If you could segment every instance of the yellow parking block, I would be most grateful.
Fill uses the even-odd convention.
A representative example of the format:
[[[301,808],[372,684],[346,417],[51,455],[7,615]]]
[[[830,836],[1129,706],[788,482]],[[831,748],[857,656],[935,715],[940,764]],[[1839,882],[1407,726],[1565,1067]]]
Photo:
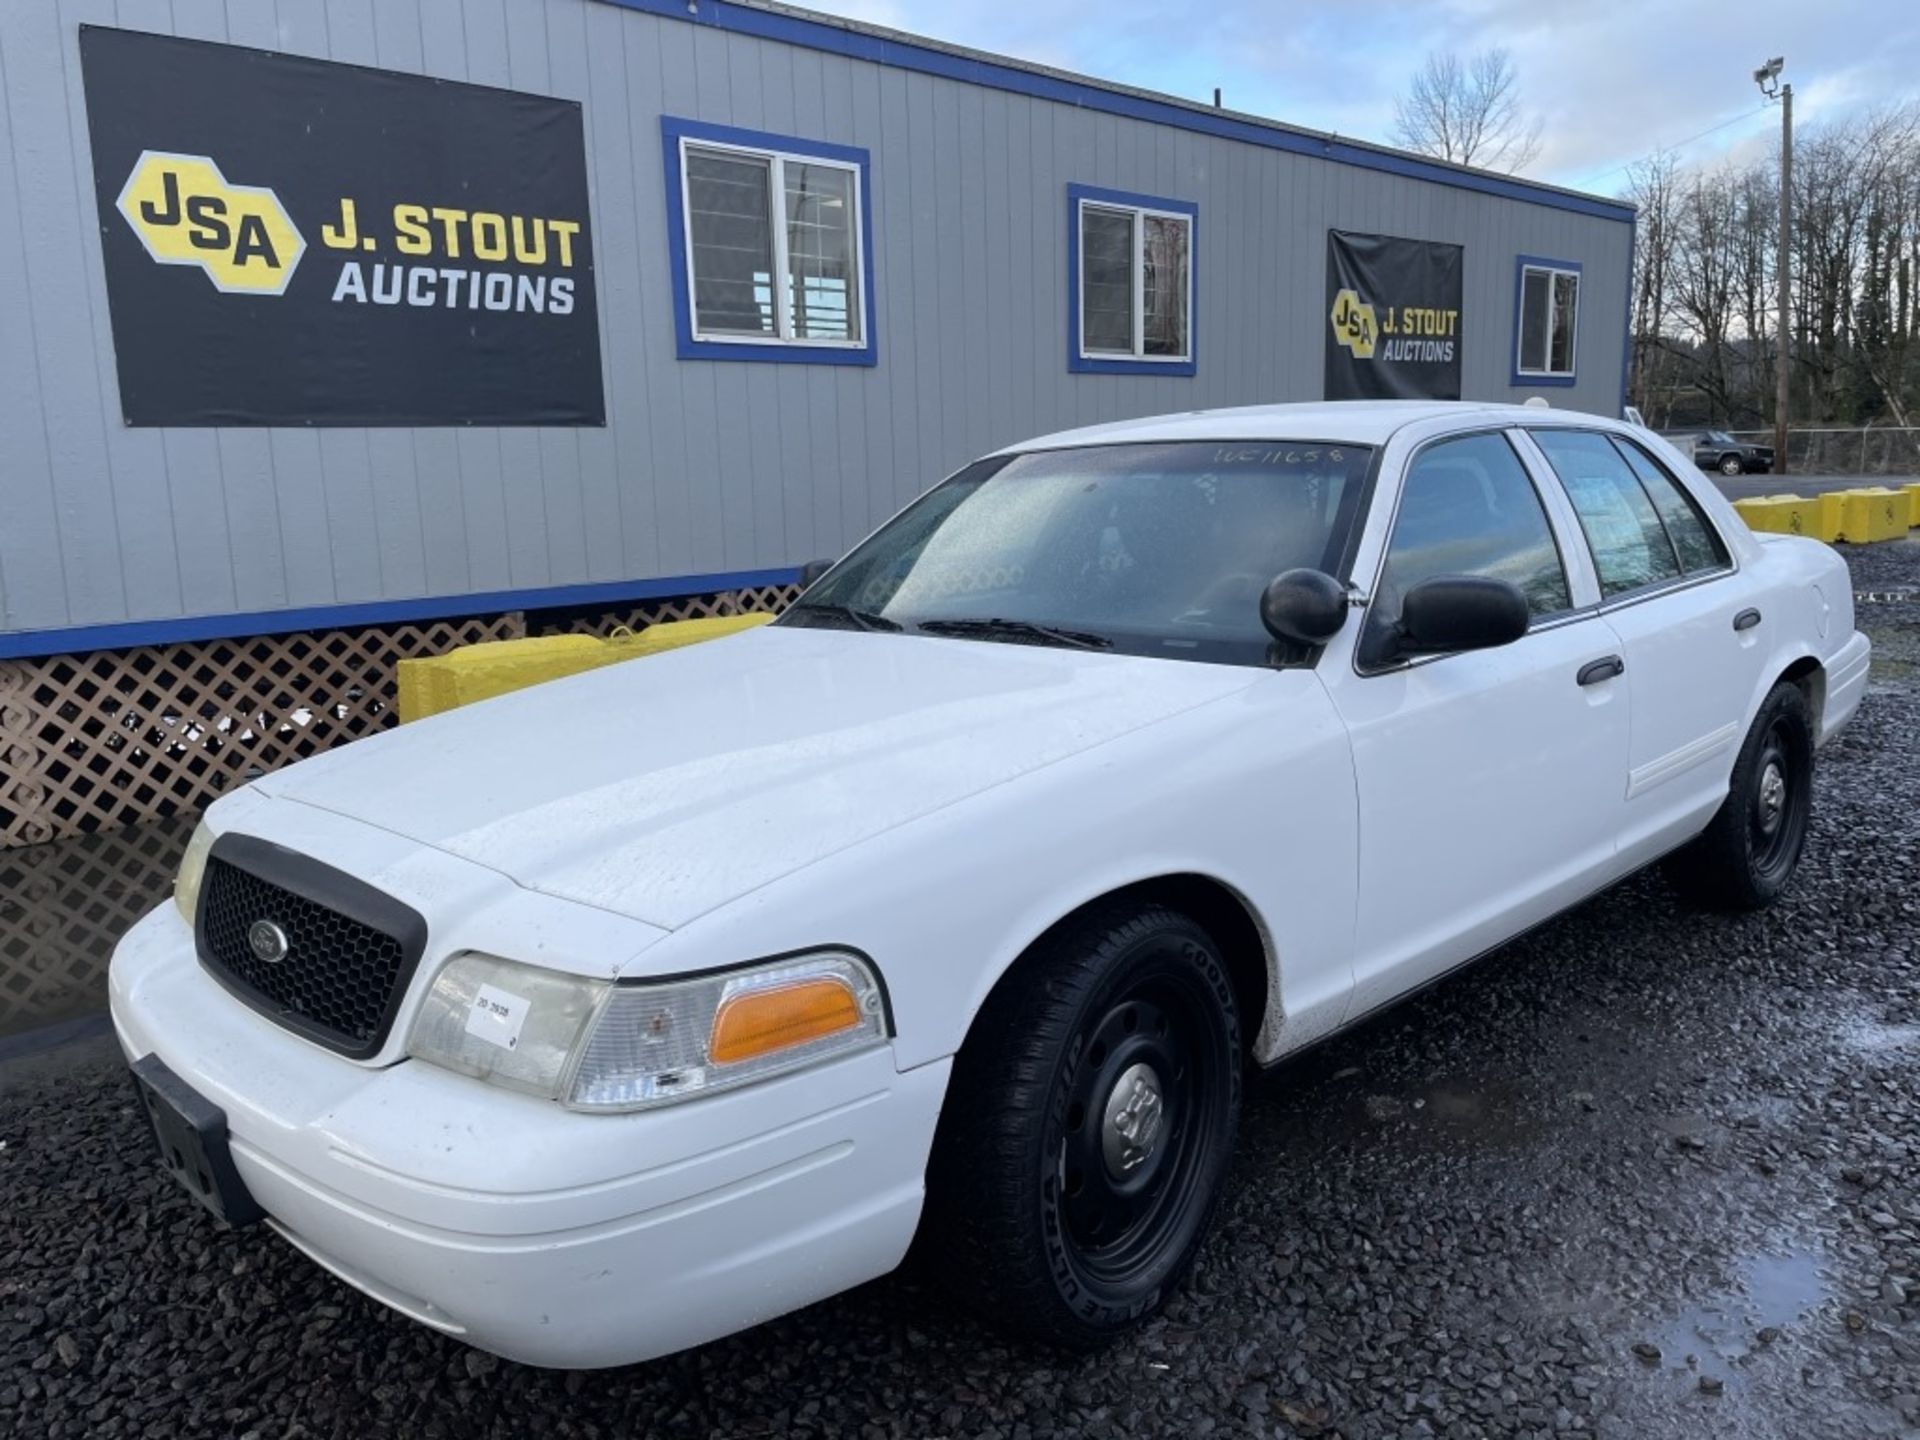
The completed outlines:
[[[1751,529],[1757,532],[1777,532],[1781,531],[1783,518],[1780,514],[1780,503],[1773,497],[1750,497],[1734,500],[1734,507]]]
[[[543,682],[628,660],[645,657],[766,624],[775,617],[769,613],[756,613],[663,623],[603,640],[595,636],[572,634],[483,643],[459,648],[444,655],[401,661],[398,666],[398,714],[403,724]]]
[[[1920,483],[1910,483],[1901,488],[1908,498],[1909,504],[1908,523],[1910,528],[1920,525]]]
[[[1874,486],[1865,488],[1861,493],[1874,497],[1877,502],[1891,505],[1891,513],[1888,518],[1895,531],[1895,538],[1904,538],[1904,532],[1917,522],[1914,512],[1915,496],[1909,486],[1896,489],[1884,486]]]
[[[614,658],[622,659],[655,654],[721,637],[769,623],[775,617],[766,611],[738,615],[710,617],[657,623],[637,632],[616,633],[605,642],[610,648],[619,652]]]
[[[1818,498],[1809,499],[1793,495],[1777,495],[1734,501],[1735,507],[1754,531],[1805,535],[1831,542],[1837,535],[1840,517],[1837,506],[1829,514]]]
[[[1831,493],[1822,497],[1822,510],[1836,513],[1837,538],[1853,543],[1867,543],[1904,538],[1908,527],[1908,496],[1884,487],[1870,487]]]

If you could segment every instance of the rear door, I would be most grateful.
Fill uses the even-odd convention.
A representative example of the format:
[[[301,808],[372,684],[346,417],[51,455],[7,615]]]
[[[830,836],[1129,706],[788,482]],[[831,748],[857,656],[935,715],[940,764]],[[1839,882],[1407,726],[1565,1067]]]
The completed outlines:
[[[1590,568],[1562,558],[1578,538],[1563,496],[1542,497],[1507,432],[1496,430],[1434,439],[1412,453],[1397,499],[1385,489],[1376,504],[1392,506],[1392,521],[1371,566],[1363,552],[1354,579],[1371,594],[1364,624],[1348,627],[1317,667],[1352,738],[1361,827],[1353,1014],[1360,1013],[1490,948],[1583,896],[1611,877],[1628,743],[1627,679],[1593,668],[1619,650],[1614,632],[1594,611]],[[1526,637],[1495,649],[1394,661],[1380,657],[1380,638],[1398,618],[1401,599],[1413,584],[1439,574],[1488,575],[1514,582],[1527,596],[1535,621]]]
[[[1631,695],[1632,716],[1620,840],[1623,869],[1653,858],[1701,829],[1724,797],[1746,721],[1744,712],[1768,658],[1768,618],[1733,563],[1728,547],[1685,485],[1628,436],[1569,428],[1532,427],[1529,436],[1565,489],[1590,550],[1601,593],[1600,614],[1619,637]]]

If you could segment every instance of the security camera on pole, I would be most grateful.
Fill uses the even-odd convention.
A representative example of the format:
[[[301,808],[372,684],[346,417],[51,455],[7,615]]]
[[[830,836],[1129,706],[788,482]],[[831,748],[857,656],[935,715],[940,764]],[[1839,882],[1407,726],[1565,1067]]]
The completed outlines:
[[[1784,66],[1784,57],[1774,57],[1753,72],[1753,78],[1768,100],[1778,99],[1782,106],[1782,137],[1777,282],[1778,286],[1777,387],[1774,446],[1774,474],[1785,475],[1788,470],[1787,434],[1790,398],[1789,364],[1792,124],[1792,86],[1778,82]]]

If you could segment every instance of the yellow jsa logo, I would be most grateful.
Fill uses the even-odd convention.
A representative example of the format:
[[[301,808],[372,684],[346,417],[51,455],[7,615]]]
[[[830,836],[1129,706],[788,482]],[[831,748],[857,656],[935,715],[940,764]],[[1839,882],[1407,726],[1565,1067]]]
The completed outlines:
[[[307,244],[271,188],[230,184],[211,158],[146,150],[141,154],[118,199],[117,206],[157,263],[200,266],[218,290],[229,293],[277,295],[284,293]]]
[[[1361,301],[1352,288],[1343,288],[1336,295],[1330,318],[1337,343],[1350,349],[1355,358],[1364,360],[1372,357],[1378,333],[1375,311],[1370,303]]]

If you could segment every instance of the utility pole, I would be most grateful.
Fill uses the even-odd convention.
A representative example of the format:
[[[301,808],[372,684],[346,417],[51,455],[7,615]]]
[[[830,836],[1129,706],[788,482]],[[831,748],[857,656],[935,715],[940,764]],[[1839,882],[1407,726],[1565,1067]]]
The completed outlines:
[[[1790,403],[1790,302],[1792,122],[1792,85],[1778,83],[1785,57],[1775,57],[1753,72],[1755,80],[1768,100],[1778,98],[1782,107],[1782,138],[1777,271],[1778,296],[1776,412],[1774,430],[1774,474],[1785,475],[1788,470],[1788,426]]]

